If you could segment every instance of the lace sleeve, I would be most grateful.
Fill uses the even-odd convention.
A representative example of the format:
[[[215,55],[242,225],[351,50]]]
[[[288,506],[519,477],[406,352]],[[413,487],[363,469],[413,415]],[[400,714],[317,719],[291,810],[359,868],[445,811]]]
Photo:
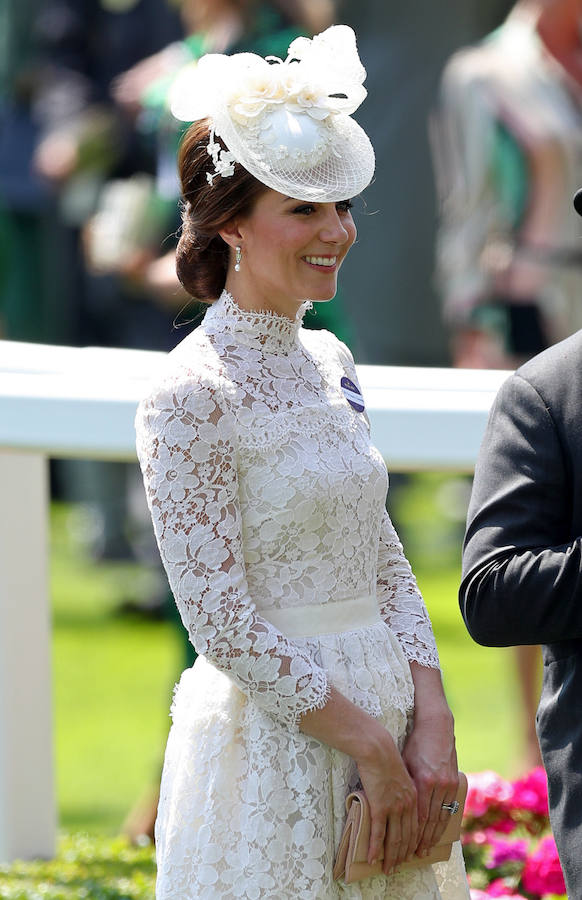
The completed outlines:
[[[136,419],[137,447],[149,506],[162,560],[183,621],[196,650],[229,676],[239,689],[267,712],[295,731],[301,714],[324,704],[327,698],[327,680],[324,671],[265,619],[258,615],[248,593],[243,555],[238,488],[234,419],[216,386],[203,384],[190,376],[165,384],[140,405]]]
[[[384,512],[379,541],[377,591],[381,616],[394,632],[401,644],[407,658],[429,668],[439,668],[439,658],[428,613],[410,566],[404,554],[403,549],[387,512]]]

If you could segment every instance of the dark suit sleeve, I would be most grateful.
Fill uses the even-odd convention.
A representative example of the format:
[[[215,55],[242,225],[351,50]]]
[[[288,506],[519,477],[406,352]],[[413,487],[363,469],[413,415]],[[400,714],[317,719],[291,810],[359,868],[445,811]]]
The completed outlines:
[[[527,380],[516,373],[503,384],[493,407],[476,467],[463,556],[463,574],[459,597],[461,608],[468,630],[477,642],[493,646],[546,643],[582,638],[582,605],[578,601],[582,594],[581,538],[570,535],[572,512],[572,481],[562,440],[547,403]]]

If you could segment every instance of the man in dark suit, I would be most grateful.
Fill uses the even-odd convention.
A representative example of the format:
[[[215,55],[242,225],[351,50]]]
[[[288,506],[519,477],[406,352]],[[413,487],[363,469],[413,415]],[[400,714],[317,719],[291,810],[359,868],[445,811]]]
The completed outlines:
[[[491,646],[542,644],[544,659],[543,689],[536,722],[539,741],[549,783],[550,816],[570,898],[582,899],[582,330],[531,359],[504,382],[493,406],[476,467],[464,550],[460,605],[468,630],[477,642]]]

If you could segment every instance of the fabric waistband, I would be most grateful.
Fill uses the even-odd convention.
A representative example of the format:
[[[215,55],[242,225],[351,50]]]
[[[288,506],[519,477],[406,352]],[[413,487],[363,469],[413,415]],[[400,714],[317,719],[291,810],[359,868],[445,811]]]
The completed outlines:
[[[347,632],[382,622],[379,612],[377,598],[374,594],[322,604],[258,611],[260,615],[272,624],[288,637],[314,637],[322,634]]]

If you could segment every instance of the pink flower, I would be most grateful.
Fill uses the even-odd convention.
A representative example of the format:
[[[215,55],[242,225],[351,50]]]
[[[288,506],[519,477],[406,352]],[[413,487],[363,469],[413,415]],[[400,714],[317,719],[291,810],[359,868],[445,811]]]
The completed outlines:
[[[513,792],[511,784],[493,771],[484,771],[484,772],[468,775],[468,790],[465,808],[465,816],[476,818],[484,815],[490,808],[503,806],[512,796]]]
[[[546,894],[565,894],[566,890],[562,871],[553,835],[549,835],[541,839],[536,848],[526,861],[522,877],[522,882],[525,890],[535,895],[542,897]]]
[[[491,844],[496,842],[496,841],[500,840],[499,836],[500,832],[505,833],[513,831],[516,826],[516,823],[510,823],[512,827],[508,829],[499,829],[497,825],[503,823],[495,823],[485,829],[486,841]]]
[[[470,835],[466,835],[467,841],[473,843],[477,845],[482,846],[488,843],[490,838],[486,831],[480,830],[474,832]]]
[[[491,897],[498,898],[515,897],[515,891],[504,879],[500,878],[490,883],[487,888],[486,896]]]
[[[525,810],[540,816],[548,816],[548,801],[547,778],[545,771],[542,767],[535,768],[523,778],[513,782],[513,795],[510,802],[513,810]]]
[[[517,822],[509,817],[506,817],[492,823],[487,830],[489,832],[510,834],[517,826]]]
[[[491,856],[489,861],[486,865],[487,868],[496,868],[508,862],[512,861],[523,862],[527,858],[528,850],[528,842],[525,840],[518,840],[512,841],[495,839],[491,841]]]

